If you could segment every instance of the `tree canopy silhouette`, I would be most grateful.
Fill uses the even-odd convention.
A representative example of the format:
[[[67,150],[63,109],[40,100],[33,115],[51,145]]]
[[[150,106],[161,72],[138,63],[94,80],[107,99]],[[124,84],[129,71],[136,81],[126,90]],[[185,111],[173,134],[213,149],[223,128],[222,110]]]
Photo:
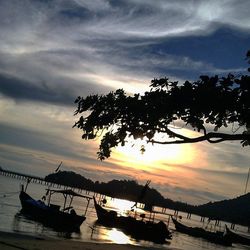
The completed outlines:
[[[74,114],[80,116],[73,127],[77,127],[83,131],[82,138],[89,140],[102,136],[98,154],[98,159],[103,160],[111,155],[111,149],[119,145],[123,146],[128,142],[128,138],[136,139],[141,138],[148,143],[157,144],[171,144],[194,143],[205,141],[212,143],[219,143],[224,141],[235,140],[240,141],[243,147],[250,145],[250,76],[247,74],[234,75],[232,72],[225,76],[211,76],[203,75],[196,81],[185,81],[183,84],[176,81],[171,81],[167,78],[152,79],[149,91],[142,94],[127,95],[124,90],[120,89],[105,95],[90,95],[84,98],[79,96],[75,101],[77,108]],[[177,133],[174,128],[175,124],[184,123],[184,127],[191,128],[200,133],[195,137],[191,137],[184,133],[188,130],[179,129]],[[250,52],[248,50],[246,59],[250,64]],[[159,139],[159,133],[166,136]],[[142,144],[141,152],[145,150]]]

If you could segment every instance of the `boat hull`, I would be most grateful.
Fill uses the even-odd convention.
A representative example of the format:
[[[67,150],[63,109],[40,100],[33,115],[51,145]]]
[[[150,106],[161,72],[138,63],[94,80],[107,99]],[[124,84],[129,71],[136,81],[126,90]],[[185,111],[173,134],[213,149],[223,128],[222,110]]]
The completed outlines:
[[[229,234],[232,239],[233,243],[237,243],[245,245],[249,245],[250,247],[250,238],[246,237],[234,232],[231,230],[226,226],[226,229],[228,236]]]
[[[179,222],[175,219],[172,216],[172,220],[175,226],[176,230],[176,231],[190,235],[190,236],[202,238],[214,243],[227,246],[231,246],[232,244],[232,240],[230,236],[221,232],[211,232],[206,230],[202,228],[196,227],[190,227],[183,224]]]
[[[161,244],[166,242],[166,239],[171,239],[171,234],[164,223],[162,221],[157,223],[151,222],[147,222],[140,220],[138,220],[133,217],[118,216],[115,211],[109,211],[105,209],[98,204],[94,198],[94,202],[97,216],[98,219],[97,222],[105,226],[109,227],[113,227],[117,228],[121,230],[125,233],[138,240],[145,240],[150,241]]]
[[[35,200],[26,193],[27,192],[21,191],[19,196],[22,207],[21,213],[37,221],[41,222],[47,226],[49,226],[57,229],[60,230],[78,231],[80,227],[80,226],[86,218],[85,216],[75,215],[77,214],[72,214],[60,211],[58,206],[49,206],[45,205],[42,201],[36,200]]]

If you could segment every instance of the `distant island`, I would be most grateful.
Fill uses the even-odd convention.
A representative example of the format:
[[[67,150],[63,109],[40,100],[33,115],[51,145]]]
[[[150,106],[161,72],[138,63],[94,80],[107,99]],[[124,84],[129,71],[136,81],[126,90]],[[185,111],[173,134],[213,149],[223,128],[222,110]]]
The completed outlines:
[[[250,193],[238,197],[233,199],[226,200],[215,202],[211,202],[201,205],[191,205],[186,203],[165,198],[155,189],[149,187],[146,192],[144,197],[140,202],[144,203],[150,207],[155,206],[163,207],[179,211],[195,214],[213,219],[217,219],[250,227]],[[81,175],[71,171],[59,171],[59,172],[47,175],[45,181],[82,189],[99,193],[112,197],[136,201],[144,186],[139,184],[133,180],[113,180],[106,183],[100,182],[99,181],[93,182],[92,180],[88,179]]]

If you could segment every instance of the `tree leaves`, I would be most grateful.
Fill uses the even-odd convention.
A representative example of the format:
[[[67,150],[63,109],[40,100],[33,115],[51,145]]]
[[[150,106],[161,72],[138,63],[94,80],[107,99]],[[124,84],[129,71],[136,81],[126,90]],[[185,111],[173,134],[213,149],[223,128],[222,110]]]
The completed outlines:
[[[135,140],[139,138],[144,139],[148,142],[164,144],[177,143],[192,143],[206,140],[211,143],[217,143],[227,140],[241,140],[242,145],[246,146],[250,144],[250,135],[245,128],[250,126],[250,76],[246,75],[235,76],[231,73],[223,77],[202,75],[198,80],[193,82],[189,81],[182,83],[171,81],[167,78],[154,79],[151,81],[150,90],[142,94],[127,95],[121,88],[106,95],[90,95],[85,98],[77,97],[75,101],[77,108],[74,115],[82,114],[73,127],[77,127],[83,131],[82,139],[94,139],[99,131],[105,132],[101,142],[98,154],[98,158],[102,160],[109,157],[111,153],[111,149],[119,145],[126,145],[126,137],[131,137]],[[174,132],[168,128],[176,121],[180,121],[199,132],[204,134],[195,138],[190,138],[183,134]],[[219,133],[220,127],[226,127],[235,124],[243,128],[244,132],[241,134],[227,134]],[[155,134],[162,133],[168,136],[173,141],[159,141],[155,140]],[[204,126],[213,126],[214,133],[207,133],[207,128]],[[250,61],[250,50],[247,54],[248,63]],[[141,150],[145,151],[144,145]]]

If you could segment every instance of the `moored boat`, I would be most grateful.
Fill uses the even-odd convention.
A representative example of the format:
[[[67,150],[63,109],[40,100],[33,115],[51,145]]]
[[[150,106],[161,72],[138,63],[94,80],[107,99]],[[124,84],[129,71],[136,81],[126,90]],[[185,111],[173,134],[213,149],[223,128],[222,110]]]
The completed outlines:
[[[58,230],[69,231],[79,231],[80,226],[86,218],[85,216],[87,211],[89,202],[92,198],[87,196],[80,195],[69,189],[67,190],[55,190],[47,189],[48,197],[48,203],[46,204],[41,200],[35,200],[22,189],[19,195],[20,200],[22,207],[21,213],[27,216],[32,219],[36,220],[43,223],[44,225],[52,227]],[[71,205],[74,197],[81,197],[87,199],[87,206],[84,215],[78,215],[75,211]],[[64,199],[64,204],[61,210],[60,206],[51,203],[51,195],[55,193],[59,193],[63,195]],[[67,198],[69,198],[69,205],[66,207]]]
[[[149,221],[145,221],[142,215],[141,220],[135,218],[131,216],[122,216],[118,215],[116,211],[104,209],[101,205],[98,204],[94,196],[94,203],[97,216],[98,220],[96,221],[101,224],[108,227],[113,227],[117,228],[121,230],[125,233],[138,240],[145,240],[154,242],[162,244],[172,237],[170,232],[167,227],[165,223],[161,221],[157,222]]]
[[[241,235],[238,233],[236,233],[228,228],[227,224],[226,227],[227,236],[228,234],[231,238],[234,244],[235,243],[239,243],[245,245],[250,245],[250,237],[245,236]]]
[[[232,244],[232,238],[226,233],[219,231],[214,232],[208,231],[200,227],[190,227],[186,225],[183,224],[175,219],[176,218],[171,217],[176,229],[176,231],[187,234],[191,236],[198,237],[202,238],[214,243],[227,246],[231,246]]]

